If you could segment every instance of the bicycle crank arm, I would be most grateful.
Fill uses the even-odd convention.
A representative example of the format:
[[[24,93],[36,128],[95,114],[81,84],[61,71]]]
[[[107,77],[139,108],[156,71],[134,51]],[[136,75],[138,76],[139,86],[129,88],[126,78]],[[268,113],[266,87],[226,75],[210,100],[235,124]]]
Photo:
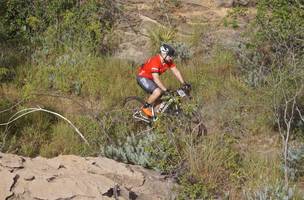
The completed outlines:
[[[149,119],[149,118],[142,115],[141,114],[140,112],[137,112],[133,114],[133,118],[143,121],[147,123],[151,123],[151,119]]]

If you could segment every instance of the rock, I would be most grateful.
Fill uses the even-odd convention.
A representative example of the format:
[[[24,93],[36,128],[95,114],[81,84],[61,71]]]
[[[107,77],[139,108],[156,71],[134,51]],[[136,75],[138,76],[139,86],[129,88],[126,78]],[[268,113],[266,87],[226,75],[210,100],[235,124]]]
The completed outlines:
[[[234,0],[215,0],[216,5],[219,7],[224,7],[228,8],[233,6],[234,2]]]
[[[29,176],[25,176],[24,179],[24,180],[29,181],[31,181],[35,179],[35,176],[31,175],[27,175]]]
[[[12,190],[11,192],[11,187],[15,184],[15,180],[16,174],[12,173],[5,169],[2,169],[0,172],[1,181],[0,182],[0,199],[6,199],[12,196],[13,194]]]
[[[224,7],[229,8],[235,6],[244,6],[255,5],[255,1],[251,0],[215,0],[215,2],[218,8],[219,7]]]
[[[152,56],[151,39],[149,35],[152,32],[158,27],[174,27],[174,29],[178,31],[176,37],[178,42],[181,38],[190,38],[194,36],[200,26],[205,33],[211,28],[216,26],[216,30],[223,29],[227,29],[218,25],[223,24],[223,20],[231,9],[231,7],[239,5],[246,6],[252,5],[257,0],[186,0],[180,1],[180,6],[168,8],[171,11],[164,14],[158,4],[149,3],[151,0],[126,0],[121,2],[125,7],[123,18],[119,25],[119,30],[115,33],[119,33],[121,39],[114,56],[119,58],[131,60],[137,65],[141,64],[148,58]],[[211,53],[209,48],[207,49],[203,49],[204,52]],[[200,47],[196,49],[200,52]]]
[[[251,0],[235,0],[235,4],[238,5],[246,6],[249,5],[250,1]]]
[[[107,158],[97,157],[99,158],[89,157],[84,158],[76,156],[60,156],[50,159],[40,157],[34,158],[22,158],[18,156],[9,154],[1,154],[0,167],[0,199],[5,199],[9,197],[10,200],[19,199],[42,199],[46,200],[69,199],[114,199],[147,199],[151,200],[156,199],[170,199],[173,195],[172,189],[174,185],[172,182],[163,180],[160,174],[143,168],[139,166],[134,166],[121,163],[115,161]],[[11,171],[12,167],[18,167],[18,170]]]
[[[24,158],[11,154],[0,154],[1,155],[0,160],[0,164],[1,166],[9,168],[13,170],[15,169],[19,169],[23,168],[23,163],[25,160]]]

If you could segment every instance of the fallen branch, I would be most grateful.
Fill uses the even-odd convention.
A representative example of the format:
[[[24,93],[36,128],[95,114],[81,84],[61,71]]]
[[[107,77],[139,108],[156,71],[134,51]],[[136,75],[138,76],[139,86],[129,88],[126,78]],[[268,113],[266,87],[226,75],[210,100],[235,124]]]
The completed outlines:
[[[0,113],[3,113],[11,110],[16,107],[24,101],[26,101],[24,99],[18,102],[14,105],[7,109],[3,110],[0,111]]]
[[[34,112],[36,112],[40,111],[49,113],[57,116],[63,119],[69,123],[79,135],[86,144],[89,145],[88,141],[87,141],[83,135],[73,123],[69,120],[63,116],[55,112],[38,107],[36,108],[28,108],[21,110],[16,113],[5,123],[1,123],[0,126],[7,126],[17,120],[24,116]]]

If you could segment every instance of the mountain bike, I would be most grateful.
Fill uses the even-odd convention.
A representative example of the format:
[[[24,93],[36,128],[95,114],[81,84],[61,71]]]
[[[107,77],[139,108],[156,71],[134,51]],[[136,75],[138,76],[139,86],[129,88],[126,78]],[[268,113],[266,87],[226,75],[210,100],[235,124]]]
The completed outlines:
[[[150,125],[158,120],[160,115],[164,115],[175,116],[185,121],[190,122],[191,126],[191,132],[195,132],[197,136],[206,135],[207,133],[207,129],[202,120],[202,117],[198,111],[190,114],[185,112],[182,108],[182,104],[184,103],[183,99],[191,99],[190,92],[191,88],[183,88],[183,87],[169,93],[168,95],[164,95],[160,98],[160,102],[156,105],[152,106],[152,117],[146,116],[141,110],[141,109],[145,102],[143,98],[136,96],[132,96],[126,97],[123,103],[124,108],[131,112],[134,120],[139,121],[146,123]]]

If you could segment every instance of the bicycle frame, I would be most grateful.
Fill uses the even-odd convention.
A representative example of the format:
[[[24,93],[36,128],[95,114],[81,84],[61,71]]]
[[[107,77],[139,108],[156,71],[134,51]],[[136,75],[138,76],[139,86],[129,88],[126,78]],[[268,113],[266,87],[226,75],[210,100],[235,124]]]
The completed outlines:
[[[140,110],[138,110],[133,114],[133,118],[143,121],[147,123],[149,123],[153,122],[157,120],[157,116],[156,113],[165,113],[171,105],[171,104],[175,103],[174,98],[176,97],[172,96],[167,100],[165,100],[160,103],[160,106],[157,111],[154,105],[152,108],[152,117],[150,118],[143,115]],[[181,89],[179,89],[175,91],[177,93],[179,97],[183,97],[187,96],[185,92]],[[175,104],[175,109],[177,113],[174,114],[179,114],[178,109],[179,111],[179,107],[178,104]]]

